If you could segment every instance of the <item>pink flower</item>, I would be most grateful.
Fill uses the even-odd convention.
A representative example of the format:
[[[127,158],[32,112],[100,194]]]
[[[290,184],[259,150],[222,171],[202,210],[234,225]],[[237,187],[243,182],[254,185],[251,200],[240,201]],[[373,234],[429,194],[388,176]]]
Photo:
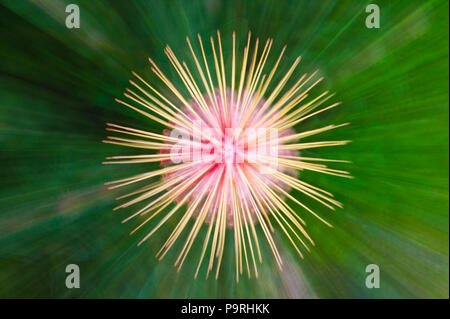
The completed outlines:
[[[140,84],[130,81],[135,90],[127,89],[125,95],[133,104],[116,99],[122,104],[168,127],[160,134],[108,123],[107,130],[132,136],[133,138],[108,137],[104,142],[124,146],[158,151],[150,154],[110,157],[106,163],[140,163],[159,162],[163,168],[109,183],[111,189],[141,183],[142,188],[121,197],[134,197],[116,208],[123,208],[142,202],[144,206],[123,221],[144,215],[144,220],[132,233],[159,219],[154,228],[143,237],[140,244],[149,238],[171,218],[179,222],[157,255],[162,259],[184,230],[189,234],[175,264],[180,270],[202,226],[207,228],[197,269],[196,277],[204,259],[208,260],[208,273],[216,264],[216,278],[219,272],[226,240],[234,240],[236,263],[236,281],[245,267],[249,276],[253,273],[258,276],[257,261],[262,262],[259,235],[262,231],[280,268],[283,263],[273,238],[273,224],[277,224],[302,258],[300,246],[308,252],[314,243],[304,228],[305,223],[301,217],[306,211],[331,227],[327,222],[289,192],[294,189],[332,209],[341,206],[330,193],[297,178],[297,171],[308,170],[350,178],[349,172],[329,168],[322,163],[330,160],[300,156],[301,150],[321,147],[343,145],[349,141],[299,142],[304,138],[345,125],[330,125],[296,134],[293,127],[313,116],[338,105],[321,106],[334,95],[325,92],[315,98],[308,99],[308,92],[323,79],[314,80],[316,73],[302,75],[289,87],[285,89],[300,60],[299,56],[278,83],[271,84],[284,52],[285,47],[272,68],[264,69],[273,41],[268,39],[261,53],[258,57],[259,39],[250,54],[250,32],[239,68],[236,59],[236,38],[233,32],[231,69],[226,71],[221,39],[218,31],[218,48],[211,37],[214,70],[208,63],[202,41],[199,35],[201,55],[197,56],[188,38],[187,41],[195,63],[196,78],[185,62],[180,62],[168,46],[165,51],[188,93],[185,97],[150,58],[152,70],[173,94],[167,98],[133,71]],[[287,197],[299,206],[295,210],[286,203]],[[149,184],[149,180],[159,176],[163,177]],[[193,219],[193,225],[188,231],[187,224]],[[181,209],[187,203],[187,210]],[[217,77],[213,81],[213,71]]]

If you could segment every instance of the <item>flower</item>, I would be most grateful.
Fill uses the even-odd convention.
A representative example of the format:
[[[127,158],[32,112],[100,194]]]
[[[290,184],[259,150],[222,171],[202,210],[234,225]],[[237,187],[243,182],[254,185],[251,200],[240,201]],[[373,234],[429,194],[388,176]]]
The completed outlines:
[[[166,76],[150,58],[151,69],[172,93],[172,97],[165,96],[136,73],[131,72],[137,80],[129,80],[134,89],[127,89],[124,94],[130,101],[115,100],[168,128],[161,134],[108,123],[107,130],[139,138],[108,137],[104,142],[130,147],[153,150],[151,154],[108,157],[106,164],[122,164],[160,162],[162,168],[108,183],[110,189],[147,182],[157,176],[159,180],[121,197],[135,197],[116,208],[125,208],[144,201],[145,206],[126,218],[124,222],[142,215],[146,217],[133,233],[159,216],[159,222],[143,238],[139,244],[147,240],[172,217],[181,215],[177,225],[156,256],[163,258],[184,231],[188,231],[187,238],[175,264],[180,270],[202,227],[207,228],[195,276],[197,276],[203,261],[208,260],[207,275],[216,266],[216,279],[219,274],[225,243],[232,230],[234,243],[237,281],[245,268],[249,276],[253,273],[258,276],[257,263],[262,261],[258,232],[263,233],[279,267],[282,268],[282,259],[273,239],[274,224],[278,225],[303,259],[302,249],[309,251],[314,242],[305,230],[305,223],[300,214],[308,212],[327,225],[332,226],[289,192],[293,188],[332,209],[343,206],[330,193],[297,178],[297,171],[308,170],[350,178],[349,172],[329,168],[322,163],[330,160],[302,156],[300,151],[313,148],[343,145],[349,141],[327,141],[300,143],[301,139],[346,125],[328,125],[317,129],[296,133],[293,127],[309,118],[340,104],[336,103],[320,108],[332,95],[327,91],[308,101],[309,93],[323,78],[315,79],[317,73],[303,74],[290,88],[284,89],[300,61],[299,56],[286,73],[269,93],[269,88],[286,48],[282,50],[276,62],[268,72],[263,73],[273,42],[272,38],[267,40],[261,52],[258,56],[259,38],[251,51],[251,32],[248,37],[239,69],[236,60],[236,35],[232,36],[231,70],[226,69],[220,33],[217,31],[217,42],[211,37],[213,67],[209,64],[202,39],[198,36],[201,55],[197,55],[189,39],[187,41],[195,66],[192,70],[183,62],[179,61],[170,47],[166,47],[165,52],[188,93],[187,97]],[[286,197],[295,202],[300,210],[296,211],[285,202]],[[189,231],[187,225],[193,218],[194,222]],[[183,204],[187,204],[187,210],[182,210]]]

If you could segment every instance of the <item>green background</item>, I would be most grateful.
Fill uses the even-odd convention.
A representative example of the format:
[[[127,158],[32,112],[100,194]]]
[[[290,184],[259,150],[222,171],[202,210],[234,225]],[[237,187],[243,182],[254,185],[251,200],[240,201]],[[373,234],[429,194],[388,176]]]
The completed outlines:
[[[375,1],[381,8],[381,29],[368,29],[365,25],[367,1],[221,1],[217,0],[187,1],[30,1],[2,0],[0,7],[0,297],[161,298],[207,297],[212,298],[449,298],[449,226],[448,51],[449,1]],[[295,196],[309,204],[333,225],[332,230],[306,214],[307,229],[317,245],[302,261],[283,236],[276,236],[285,265],[283,272],[279,272],[268,248],[264,246],[259,279],[242,277],[239,285],[234,281],[233,240],[228,240],[220,278],[205,280],[203,267],[199,279],[192,279],[201,248],[195,246],[180,273],[172,266],[177,248],[160,263],[153,257],[177,221],[173,221],[143,246],[135,246],[146,232],[128,235],[135,225],[119,223],[135,209],[112,211],[120,191],[106,191],[104,182],[153,168],[140,165],[104,166],[100,164],[105,156],[132,154],[136,151],[100,143],[106,135],[104,123],[109,122],[160,132],[161,127],[114,102],[127,86],[131,70],[137,71],[158,88],[164,88],[150,71],[147,57],[151,57],[177,85],[181,85],[162,51],[168,43],[179,57],[191,63],[185,37],[194,38],[198,32],[206,39],[218,30],[222,32],[225,56],[229,57],[232,31],[236,31],[241,50],[249,30],[262,39],[275,38],[273,52],[278,52],[286,43],[287,51],[276,80],[287,70],[297,55],[303,55],[298,72],[310,72],[318,68],[326,80],[313,92],[317,95],[327,88],[337,93],[334,100],[343,102],[342,106],[303,123],[298,131],[351,121],[350,126],[321,135],[315,139],[351,139],[353,143],[342,147],[309,150],[308,155],[351,160],[353,164],[340,164],[333,167],[350,170],[355,178],[351,180],[309,172],[301,173],[300,178],[332,192],[345,208],[332,212],[294,192]],[[81,29],[66,29],[65,6],[70,3],[79,4],[81,13]],[[81,289],[65,288],[65,267],[73,262],[81,268]],[[367,290],[365,266],[369,264],[380,265],[381,288]],[[274,63],[277,53],[272,53],[268,63]]]

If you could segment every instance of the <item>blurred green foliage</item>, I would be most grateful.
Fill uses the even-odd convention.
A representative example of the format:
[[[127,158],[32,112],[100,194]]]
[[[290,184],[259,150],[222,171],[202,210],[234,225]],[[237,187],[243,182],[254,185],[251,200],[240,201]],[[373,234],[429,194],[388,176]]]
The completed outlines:
[[[449,142],[448,135],[449,86],[448,1],[372,1],[381,7],[381,29],[366,29],[365,1],[221,1],[217,0],[175,1],[80,1],[44,0],[25,1],[3,0],[0,4],[0,173],[0,297],[163,298],[205,297],[210,298],[331,298],[449,298]],[[353,143],[344,147],[309,150],[308,155],[350,160],[354,163],[339,166],[351,171],[356,179],[350,180],[309,172],[301,173],[301,178],[333,193],[345,208],[332,212],[294,192],[295,196],[310,205],[335,226],[331,229],[306,214],[307,229],[317,245],[302,261],[281,234],[277,238],[285,264],[283,272],[278,272],[268,247],[264,247],[259,279],[242,277],[239,285],[234,282],[233,240],[228,241],[220,279],[193,278],[200,247],[194,247],[183,270],[177,274],[173,264],[177,247],[159,263],[154,256],[177,221],[172,221],[145,245],[136,247],[144,233],[128,235],[135,225],[120,222],[134,210],[112,211],[118,192],[107,191],[102,183],[148,169],[142,166],[102,166],[101,162],[105,156],[131,154],[135,151],[101,143],[106,121],[160,132],[162,127],[115,103],[112,99],[121,95],[131,77],[130,70],[135,70],[163,91],[163,86],[151,73],[147,60],[149,56],[180,86],[162,50],[168,43],[178,56],[190,63],[185,37],[195,38],[198,32],[206,39],[221,29],[226,56],[230,52],[231,32],[236,31],[242,49],[248,30],[262,39],[274,37],[274,53],[287,44],[286,57],[280,67],[278,79],[298,55],[303,56],[299,72],[310,72],[318,68],[326,80],[314,93],[328,89],[338,93],[335,99],[344,102],[339,108],[303,123],[298,131],[351,121],[350,126],[322,135],[323,139],[351,139]],[[68,290],[65,286],[65,266],[72,262],[81,267],[81,289]],[[381,269],[381,288],[372,290],[365,287],[365,266],[376,263]],[[78,3],[81,13],[81,29],[67,29],[65,8],[68,3]]]

